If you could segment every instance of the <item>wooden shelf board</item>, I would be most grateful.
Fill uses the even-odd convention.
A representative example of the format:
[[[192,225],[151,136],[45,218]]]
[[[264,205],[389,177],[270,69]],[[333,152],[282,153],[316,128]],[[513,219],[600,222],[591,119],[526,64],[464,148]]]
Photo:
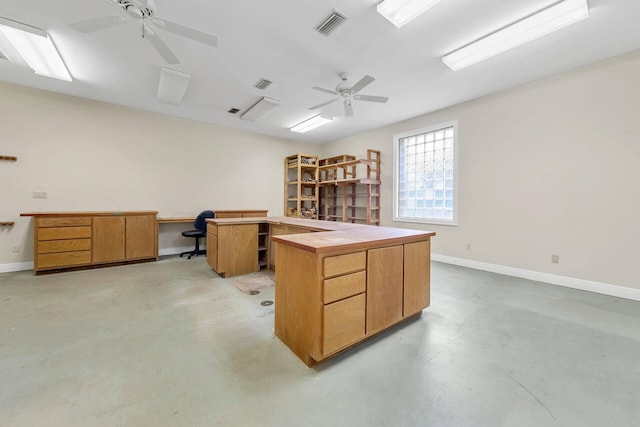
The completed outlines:
[[[0,227],[10,227],[14,226],[15,222],[11,221],[0,221]]]
[[[344,167],[352,165],[361,164],[371,164],[374,162],[364,159],[354,159],[356,160],[352,160],[344,162],[336,163],[320,166],[319,165],[318,169],[331,169],[339,167]]]
[[[7,161],[17,161],[17,157],[13,156],[0,155],[0,160]]]
[[[327,181],[320,181],[318,184],[322,186],[330,185],[334,185],[357,184],[366,184],[379,185],[381,180],[368,179],[347,179]]]

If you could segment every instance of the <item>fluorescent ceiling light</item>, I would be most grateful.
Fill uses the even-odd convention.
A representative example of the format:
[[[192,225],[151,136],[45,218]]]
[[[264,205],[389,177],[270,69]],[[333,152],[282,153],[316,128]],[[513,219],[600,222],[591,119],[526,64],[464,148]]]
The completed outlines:
[[[446,55],[442,58],[443,62],[453,70],[456,71],[491,57],[584,19],[589,16],[589,11],[587,0],[563,0],[488,35]]]
[[[393,23],[396,27],[400,28],[430,8],[436,5],[441,0],[385,0],[377,5],[377,11],[388,20]]]
[[[291,131],[300,133],[304,133],[329,123],[333,120],[333,118],[320,115],[316,115],[290,128]]]
[[[167,67],[161,67],[161,72],[157,94],[157,100],[163,102],[177,105],[181,103],[188,87],[191,75],[187,73]]]
[[[53,42],[47,33],[43,30],[12,20],[0,17],[0,30],[24,59],[27,64],[36,74],[61,80],[72,81],[71,76]]]
[[[280,101],[272,98],[263,97],[256,103],[247,110],[241,115],[241,119],[254,122],[258,119],[265,116],[280,105]]]

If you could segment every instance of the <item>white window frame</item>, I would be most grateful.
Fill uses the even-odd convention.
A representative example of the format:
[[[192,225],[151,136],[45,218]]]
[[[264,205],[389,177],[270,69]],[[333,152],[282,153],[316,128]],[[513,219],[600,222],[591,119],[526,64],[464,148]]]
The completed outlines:
[[[398,222],[421,223],[454,226],[458,225],[459,200],[458,177],[458,161],[459,129],[457,120],[453,120],[446,122],[437,124],[422,128],[400,133],[393,136],[393,157],[394,175],[393,198],[393,221]],[[398,198],[399,194],[399,149],[400,139],[421,134],[439,130],[453,126],[453,181],[454,179],[453,188],[454,193],[453,198],[453,218],[450,220],[445,220],[433,218],[403,217],[399,216]]]

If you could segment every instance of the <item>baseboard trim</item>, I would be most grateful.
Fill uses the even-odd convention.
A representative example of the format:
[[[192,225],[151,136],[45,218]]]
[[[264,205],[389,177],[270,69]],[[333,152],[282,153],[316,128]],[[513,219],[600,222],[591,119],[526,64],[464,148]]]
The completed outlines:
[[[0,273],[14,272],[30,270],[33,270],[34,266],[34,262],[21,262],[19,263],[14,263],[0,264]]]
[[[631,300],[640,301],[640,290],[604,283],[545,273],[494,264],[436,254],[432,254],[431,259],[435,261],[450,264],[516,277],[587,291]]]
[[[0,273],[17,272],[19,271],[32,270],[34,269],[34,263],[32,260],[31,262],[9,263],[4,264],[0,264]],[[193,250],[193,246],[184,247],[164,248],[159,250],[159,256],[178,255],[183,252]]]

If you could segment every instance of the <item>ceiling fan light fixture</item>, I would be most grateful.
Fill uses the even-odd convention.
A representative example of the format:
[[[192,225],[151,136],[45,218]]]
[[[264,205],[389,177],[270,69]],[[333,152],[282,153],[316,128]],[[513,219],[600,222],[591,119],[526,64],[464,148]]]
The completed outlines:
[[[440,2],[440,0],[384,0],[377,5],[377,11],[384,17],[397,27],[400,28],[426,11]]]
[[[272,98],[266,97],[262,97],[262,98],[243,113],[242,113],[240,117],[241,119],[254,122],[270,113],[271,112],[280,105],[280,101]]]
[[[444,56],[442,60],[452,70],[457,71],[538,38],[589,17],[589,9],[587,0],[562,0],[543,9],[475,41]]]
[[[161,67],[161,72],[158,87],[157,96],[157,100],[161,102],[178,105],[182,103],[183,98],[186,92],[192,75],[187,73],[167,67]]]
[[[36,74],[48,77],[71,82],[72,78],[60,54],[52,40],[46,31],[38,28],[2,17],[0,17],[0,30],[23,58],[27,64]]]
[[[333,118],[322,115],[319,114],[301,122],[297,124],[290,128],[291,131],[299,133],[305,133],[324,125],[325,125],[333,121]]]

